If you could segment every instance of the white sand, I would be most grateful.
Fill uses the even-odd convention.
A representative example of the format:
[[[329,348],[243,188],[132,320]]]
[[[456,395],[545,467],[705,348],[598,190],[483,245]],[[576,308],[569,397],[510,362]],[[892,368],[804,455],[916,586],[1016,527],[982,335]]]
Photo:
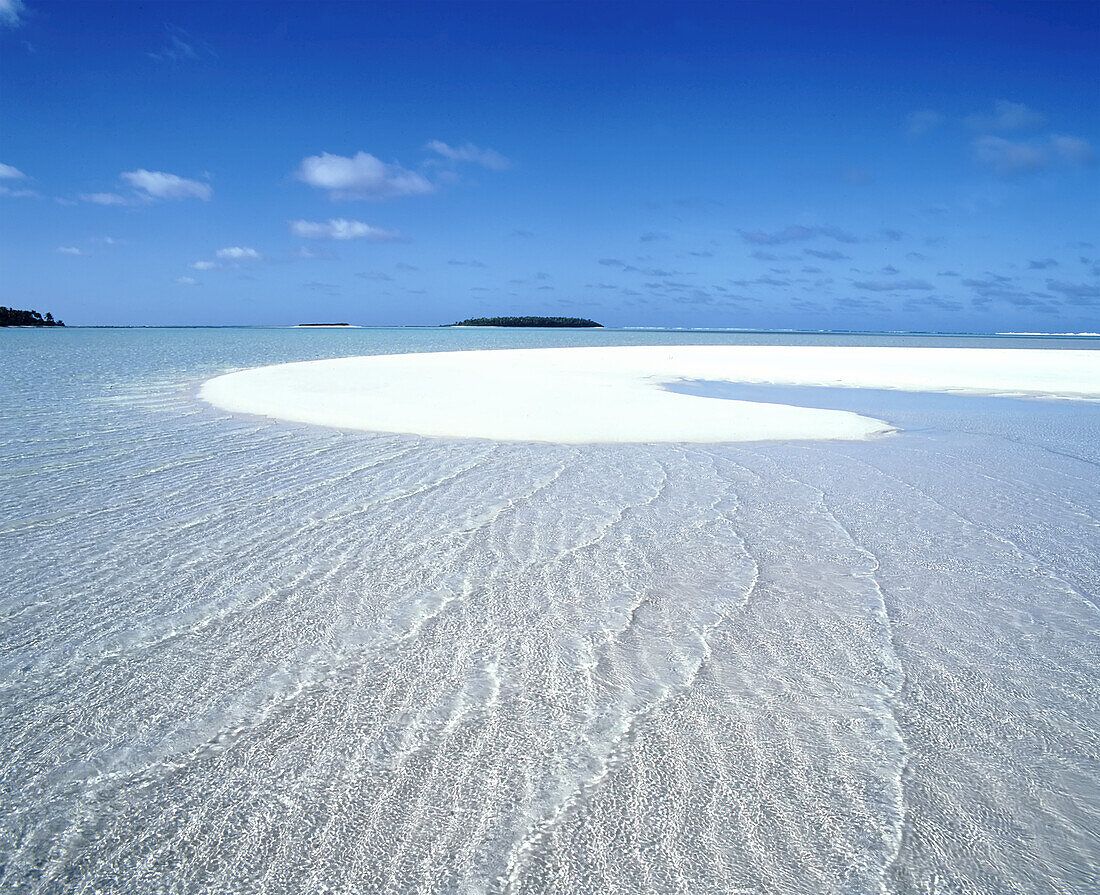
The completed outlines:
[[[662,384],[695,379],[764,384],[831,386],[1100,399],[1100,351],[1009,349],[764,346],[626,347],[469,351],[342,358],[260,367],[213,378],[202,386],[200,397],[225,410],[332,427],[444,437],[575,443],[614,442],[714,442],[786,439],[862,439],[893,430],[888,423],[848,412],[683,395],[664,390]]]

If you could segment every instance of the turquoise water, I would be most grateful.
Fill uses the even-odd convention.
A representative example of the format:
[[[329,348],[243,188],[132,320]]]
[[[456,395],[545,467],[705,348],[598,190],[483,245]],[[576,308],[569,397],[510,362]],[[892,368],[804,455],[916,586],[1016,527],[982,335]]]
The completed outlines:
[[[708,393],[851,409],[902,426],[899,436],[868,442],[720,446],[508,445],[341,432],[231,416],[195,400],[201,381],[231,369],[292,360],[399,351],[600,344],[910,344],[1096,348],[1097,340],[510,330],[0,330],[0,470],[0,892],[423,892],[1094,893],[1100,829],[1100,405],[875,392],[684,385]]]

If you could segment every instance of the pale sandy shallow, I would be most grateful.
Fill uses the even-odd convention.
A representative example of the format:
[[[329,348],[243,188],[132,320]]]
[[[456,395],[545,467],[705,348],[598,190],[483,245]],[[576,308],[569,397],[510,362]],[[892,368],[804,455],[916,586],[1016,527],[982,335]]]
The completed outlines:
[[[849,412],[684,395],[668,391],[662,386],[689,379],[763,384],[847,387],[1087,399],[1100,399],[1100,352],[1076,350],[793,346],[630,346],[616,347],[471,351],[353,357],[274,365],[235,372],[208,380],[199,397],[224,410],[339,428],[441,437],[565,443],[656,442],[725,442],[765,440],[862,439],[894,431],[888,423]]]

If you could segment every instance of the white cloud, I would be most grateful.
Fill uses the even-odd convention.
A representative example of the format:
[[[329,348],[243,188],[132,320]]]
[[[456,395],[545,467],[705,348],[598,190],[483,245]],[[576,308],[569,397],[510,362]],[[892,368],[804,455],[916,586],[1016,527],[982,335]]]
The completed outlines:
[[[326,239],[341,240],[364,239],[372,241],[384,241],[398,239],[398,233],[374,227],[363,222],[342,219],[331,219],[325,222],[314,222],[303,220],[290,221],[289,226],[292,233],[297,236],[314,239]]]
[[[194,270],[204,271],[208,270],[217,269],[220,265],[213,261],[201,260],[192,263],[188,266]]]
[[[302,246],[295,249],[291,252],[291,256],[299,259],[308,260],[331,260],[335,257],[327,251],[321,249],[317,249],[305,246]]]
[[[77,247],[69,246],[61,246],[56,250],[60,253],[75,256],[81,256],[87,253]]]
[[[859,239],[835,226],[824,226],[808,227],[800,225],[793,225],[776,232],[756,231],[738,231],[742,238],[750,244],[761,245],[780,245],[809,240],[818,237],[826,237],[842,243],[857,243]]]
[[[247,247],[234,246],[220,249],[215,252],[215,257],[220,259],[231,260],[258,260],[262,257],[257,250]]]
[[[212,196],[212,188],[207,184],[168,173],[139,169],[131,172],[123,172],[120,177],[146,198],[176,200],[195,198],[208,202]]]
[[[1090,144],[1086,140],[1068,135],[1052,134],[1049,139],[1051,149],[1056,158],[1066,163],[1080,165],[1091,164],[1095,159],[1095,154]]]
[[[859,281],[852,283],[855,287],[863,290],[879,292],[888,292],[917,290],[924,291],[933,289],[932,285],[923,280],[915,279],[904,279],[900,280],[874,281]]]
[[[1041,147],[1036,144],[1010,141],[1000,137],[984,136],[974,141],[973,148],[976,159],[982,164],[990,168],[1000,177],[1004,178],[1039,170],[1046,166],[1046,157]]]
[[[510,166],[509,160],[501,154],[491,149],[482,149],[468,142],[460,146],[451,146],[441,140],[431,140],[426,144],[426,148],[449,160],[475,163],[491,170],[503,170]]]
[[[988,131],[1010,131],[1034,129],[1045,123],[1045,116],[1030,109],[1026,105],[1002,100],[995,103],[994,112],[990,114],[976,114],[968,116],[965,120],[966,124],[975,130]]]
[[[159,62],[164,62],[173,64],[189,62],[196,62],[218,56],[210,45],[182,29],[172,25],[167,25],[165,29],[166,33],[166,42],[162,49],[156,52],[147,52],[146,56]]]
[[[0,26],[17,27],[21,24],[21,17],[25,11],[23,0],[0,0]]]
[[[0,195],[18,198],[31,197],[36,197],[40,194],[33,190],[24,188],[18,189],[12,189],[0,183]]]
[[[396,164],[388,164],[368,153],[360,151],[352,158],[325,153],[303,159],[295,176],[312,187],[329,190],[332,199],[384,199],[407,195],[427,194],[434,191],[435,186],[422,175]]]
[[[977,138],[972,145],[975,158],[999,177],[1006,179],[1051,168],[1080,166],[1089,164],[1096,158],[1092,147],[1086,140],[1066,135],[1053,134],[1042,140],[1014,141],[1000,137],[988,135]]]
[[[217,55],[209,45],[183,29],[170,24],[165,26],[166,42],[162,49],[156,52],[147,52],[146,56],[159,62],[164,62],[173,64],[198,61],[213,58]]]
[[[188,286],[195,286],[199,285],[198,281],[192,277],[184,276],[178,276],[173,279],[173,282],[179,285]]]
[[[910,113],[906,118],[906,129],[909,135],[915,137],[921,136],[938,127],[943,121],[943,117],[939,112],[932,110],[921,110]]]
[[[1079,305],[1093,305],[1100,304],[1100,285],[1084,283],[1070,283],[1061,281],[1047,280],[1047,288],[1052,291],[1060,293],[1070,304]]]
[[[114,193],[99,192],[97,193],[83,194],[79,195],[81,200],[90,203],[108,206],[132,204],[132,201],[121,195]]]
[[[169,33],[167,45],[160,52],[147,52],[147,56],[158,61],[180,62],[186,60],[196,60],[200,57],[194,45],[183,40],[180,35],[186,33],[181,31],[177,33]]]
[[[26,175],[18,169],[12,166],[6,164],[0,163],[0,179],[26,179]]]

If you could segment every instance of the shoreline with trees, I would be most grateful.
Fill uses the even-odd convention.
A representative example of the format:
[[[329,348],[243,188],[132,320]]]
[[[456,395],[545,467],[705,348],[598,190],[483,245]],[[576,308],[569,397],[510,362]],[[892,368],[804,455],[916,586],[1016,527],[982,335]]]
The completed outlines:
[[[502,316],[498,317],[486,317],[470,318],[443,326],[462,326],[522,327],[539,328],[590,328],[597,327],[602,328],[602,324],[586,318],[568,317],[514,316]]]
[[[48,312],[43,316],[38,311],[17,309],[0,306],[0,327],[12,326],[41,327],[64,326],[63,321],[54,319],[52,313]]]

